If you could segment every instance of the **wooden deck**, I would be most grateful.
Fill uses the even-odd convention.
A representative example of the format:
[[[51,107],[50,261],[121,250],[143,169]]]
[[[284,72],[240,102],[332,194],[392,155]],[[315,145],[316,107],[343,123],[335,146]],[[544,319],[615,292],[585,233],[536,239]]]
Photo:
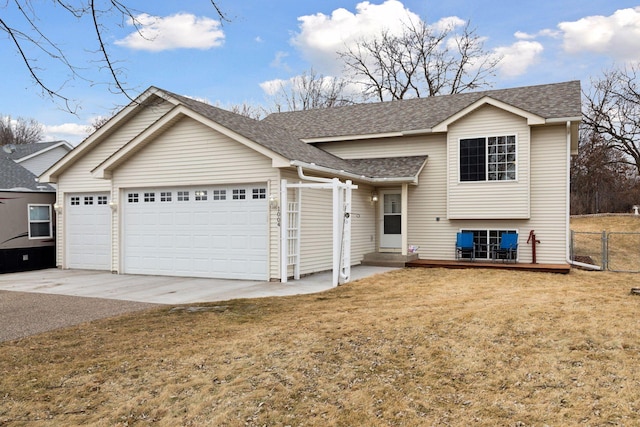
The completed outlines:
[[[572,267],[568,264],[538,264],[516,263],[511,263],[499,261],[494,262],[488,261],[455,261],[433,260],[419,259],[405,263],[406,267],[425,268],[440,268],[463,269],[477,269],[479,268],[527,271],[568,274]]]

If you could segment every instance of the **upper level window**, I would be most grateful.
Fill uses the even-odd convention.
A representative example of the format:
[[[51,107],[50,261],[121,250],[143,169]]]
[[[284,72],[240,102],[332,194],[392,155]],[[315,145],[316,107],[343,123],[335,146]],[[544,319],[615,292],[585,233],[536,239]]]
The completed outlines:
[[[29,239],[48,238],[52,238],[51,206],[47,205],[39,205],[32,204],[28,205],[29,223]]]
[[[483,138],[460,139],[460,181],[466,182],[473,181],[493,181],[516,180],[516,139],[515,135],[508,135]]]

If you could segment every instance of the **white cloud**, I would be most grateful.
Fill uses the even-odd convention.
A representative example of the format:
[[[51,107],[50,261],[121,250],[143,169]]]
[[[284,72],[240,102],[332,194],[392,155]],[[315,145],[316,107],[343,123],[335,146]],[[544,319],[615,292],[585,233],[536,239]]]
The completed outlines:
[[[588,16],[573,22],[562,22],[557,26],[562,32],[564,50],[569,53],[576,53],[587,52],[603,54],[607,54],[619,60],[636,60],[640,59],[638,55],[640,51],[640,7],[616,10],[611,16]]]
[[[520,40],[509,46],[499,47],[493,50],[495,55],[502,58],[497,67],[500,74],[506,78],[515,77],[524,74],[530,66],[534,64],[539,58],[544,49],[541,43],[534,41]]]
[[[271,67],[276,68],[284,69],[286,71],[290,71],[291,69],[287,63],[286,64],[285,60],[289,55],[289,53],[282,51],[277,51],[274,59],[270,64]]]
[[[284,87],[288,84],[288,80],[278,79],[271,80],[260,83],[260,86],[267,95],[271,96],[277,93],[280,89],[280,88]]]
[[[124,38],[115,42],[116,44],[138,50],[157,51],[176,49],[200,49],[204,50],[223,45],[225,34],[220,28],[220,22],[207,17],[197,17],[191,14],[180,13],[166,17],[160,17],[143,14],[136,16],[138,30],[133,32]],[[128,25],[135,25],[130,18]]]
[[[64,140],[68,142],[72,145],[76,145],[88,136],[91,131],[91,127],[87,124],[71,123],[65,123],[57,125],[44,125],[45,141],[51,141]]]
[[[313,15],[302,16],[298,18],[300,31],[291,40],[292,44],[298,48],[306,59],[313,64],[318,71],[329,74],[337,73],[342,68],[336,52],[344,50],[346,46],[350,46],[360,39],[379,34],[384,28],[394,34],[400,33],[405,23],[419,21],[420,17],[409,10],[399,0],[387,0],[377,6],[366,1],[357,4],[355,14],[343,8],[335,9],[330,16],[320,13]]]
[[[466,21],[456,16],[452,16],[450,17],[446,17],[442,18],[431,26],[438,31],[443,31],[452,30],[459,27],[463,27],[466,23]]]

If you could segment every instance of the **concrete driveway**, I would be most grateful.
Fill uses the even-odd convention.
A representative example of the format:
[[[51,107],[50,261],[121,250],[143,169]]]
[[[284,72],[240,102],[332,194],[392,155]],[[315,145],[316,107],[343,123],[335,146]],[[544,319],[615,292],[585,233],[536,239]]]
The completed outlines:
[[[101,271],[46,269],[36,271],[5,274],[0,274],[0,290],[112,299],[159,304],[184,304],[202,302],[222,301],[231,299],[294,295],[321,292],[331,288],[332,272],[313,274],[296,281],[290,281],[286,283],[236,280],[134,275],[122,275]],[[356,266],[351,269],[352,281],[394,269],[386,267]]]
[[[162,305],[176,305],[193,303],[223,301],[231,299],[294,295],[321,292],[331,288],[331,272],[311,275],[300,280],[286,283],[154,276],[120,275],[95,271],[47,269],[22,273],[0,274],[0,342],[21,338],[31,335],[99,319],[152,308]],[[357,266],[352,269],[352,280],[388,271],[394,268]]]

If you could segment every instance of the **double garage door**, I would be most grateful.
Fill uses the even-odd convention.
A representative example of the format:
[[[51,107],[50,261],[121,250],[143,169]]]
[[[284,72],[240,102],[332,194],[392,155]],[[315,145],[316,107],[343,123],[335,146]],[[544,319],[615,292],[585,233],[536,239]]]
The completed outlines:
[[[268,280],[268,246],[267,242],[268,224],[268,206],[266,185],[238,185],[234,186],[211,186],[152,189],[148,188],[125,190],[120,204],[121,236],[121,264],[123,273],[136,274],[263,280]]]

